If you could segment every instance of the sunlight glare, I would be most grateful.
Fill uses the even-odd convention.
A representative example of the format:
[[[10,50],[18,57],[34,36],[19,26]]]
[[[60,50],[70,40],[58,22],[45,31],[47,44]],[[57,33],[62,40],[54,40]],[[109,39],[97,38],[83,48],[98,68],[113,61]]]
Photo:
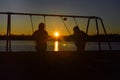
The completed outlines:
[[[56,31],[54,35],[56,36],[54,37],[59,37],[59,33],[57,32]]]
[[[64,42],[63,46],[65,47],[66,45]]]
[[[59,51],[58,45],[59,45],[57,40],[56,42],[55,40],[54,51]]]

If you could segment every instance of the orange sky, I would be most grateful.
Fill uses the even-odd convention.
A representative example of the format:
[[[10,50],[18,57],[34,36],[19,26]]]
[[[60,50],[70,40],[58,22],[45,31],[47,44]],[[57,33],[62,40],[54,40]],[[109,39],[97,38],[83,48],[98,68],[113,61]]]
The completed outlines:
[[[19,12],[32,13],[49,14],[62,14],[67,15],[67,14],[71,15],[88,16],[97,16],[102,18],[105,24],[106,29],[108,33],[119,33],[120,35],[120,22],[119,24],[120,18],[120,4],[119,6],[120,0],[83,0],[0,0],[0,12]],[[12,33],[15,34],[32,34],[32,31],[30,27],[31,27],[30,20],[29,16],[12,16]],[[60,35],[64,35],[68,34],[68,33],[63,24],[59,18],[55,19],[52,18],[48,19],[47,20],[47,24],[46,29],[50,35],[53,35],[54,31],[58,31],[62,34]],[[6,32],[6,18],[8,18],[4,15],[0,15],[0,34],[5,34]],[[34,26],[36,30],[38,25],[41,22],[43,22],[43,18],[41,17],[34,17]],[[78,20],[79,25],[81,29],[85,31],[86,25],[86,20]],[[73,21],[68,19],[66,22],[67,22],[67,25],[72,35],[72,29],[74,25],[74,23]],[[90,31],[89,29],[89,34],[96,34],[96,29],[93,25],[95,24],[91,24]],[[102,31],[101,27],[100,30],[101,31]]]
[[[65,22],[65,24],[64,26],[64,23],[63,23],[61,18],[59,17],[46,17],[46,30],[47,30],[49,35],[54,35],[55,32],[59,32],[60,35],[69,35],[73,34],[73,27],[76,25],[73,19],[74,18],[67,18],[67,20],[63,22]],[[11,19],[11,34],[15,34],[19,35],[23,34],[27,35],[31,35],[33,33],[32,28],[30,17],[31,16],[20,16],[16,15],[18,16],[12,16]],[[38,29],[38,26],[40,22],[44,22],[44,17],[40,16],[41,17],[37,16],[33,16],[32,18],[34,31]],[[77,24],[78,24],[80,29],[84,31],[86,31],[86,28],[88,19],[84,19],[76,18]],[[0,30],[0,34],[6,34],[6,29],[7,31],[6,27],[7,25],[7,21],[4,16],[3,18],[2,16],[2,20],[0,20],[2,23],[0,24],[2,28]],[[90,34],[96,34],[95,20],[91,20],[90,27],[88,33],[88,34],[92,35]],[[100,27],[99,25],[100,33],[102,33],[103,29],[102,31],[101,25]],[[68,32],[65,26],[66,24],[67,28],[68,28],[69,32]]]

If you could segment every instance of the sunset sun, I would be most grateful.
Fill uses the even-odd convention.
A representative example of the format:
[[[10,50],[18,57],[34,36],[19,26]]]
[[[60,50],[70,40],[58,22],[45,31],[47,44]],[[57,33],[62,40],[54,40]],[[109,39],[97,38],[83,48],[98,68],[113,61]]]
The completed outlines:
[[[55,37],[59,37],[59,32],[55,32],[54,35]]]

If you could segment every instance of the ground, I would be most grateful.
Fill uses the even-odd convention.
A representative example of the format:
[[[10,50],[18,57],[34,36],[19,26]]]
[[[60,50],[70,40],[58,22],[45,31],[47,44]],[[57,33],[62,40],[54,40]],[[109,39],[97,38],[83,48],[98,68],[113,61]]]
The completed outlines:
[[[70,79],[75,80],[79,79],[86,80],[116,80],[120,79],[119,77],[120,69],[120,56],[119,51],[114,52],[114,55],[112,51],[106,52],[87,52],[83,53],[71,52],[68,51],[64,52],[60,51],[62,52],[46,52],[42,53],[30,52],[16,52],[4,53],[4,52],[0,54],[0,79],[3,80],[41,80],[68,80]]]

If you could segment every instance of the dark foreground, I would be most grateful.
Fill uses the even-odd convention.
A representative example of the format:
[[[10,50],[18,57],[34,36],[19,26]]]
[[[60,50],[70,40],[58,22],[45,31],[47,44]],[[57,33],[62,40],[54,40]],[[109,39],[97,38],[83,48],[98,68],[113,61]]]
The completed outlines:
[[[7,53],[1,52],[0,55],[0,80],[71,80],[69,79],[74,80],[120,80],[120,51],[112,51],[94,52],[86,52],[82,54],[80,54],[76,52],[71,52],[67,51],[65,52],[49,52],[43,53],[27,52],[15,52]]]

